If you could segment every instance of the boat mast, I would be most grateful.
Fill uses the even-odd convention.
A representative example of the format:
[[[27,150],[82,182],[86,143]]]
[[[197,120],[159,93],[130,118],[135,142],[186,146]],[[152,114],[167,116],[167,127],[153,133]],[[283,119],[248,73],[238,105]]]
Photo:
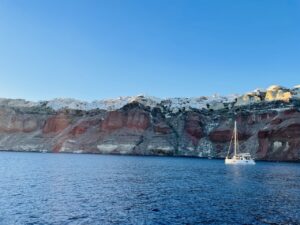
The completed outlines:
[[[236,156],[237,152],[237,123],[235,120],[234,127],[234,156]]]

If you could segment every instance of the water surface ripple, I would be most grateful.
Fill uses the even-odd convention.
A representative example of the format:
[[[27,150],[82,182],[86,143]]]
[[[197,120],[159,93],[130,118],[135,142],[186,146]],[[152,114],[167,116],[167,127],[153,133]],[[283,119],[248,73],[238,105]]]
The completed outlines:
[[[290,163],[268,163],[260,162],[255,166],[226,166],[222,160],[209,160],[190,158],[116,156],[63,154],[17,153],[3,152],[0,156],[0,224],[127,224],[300,224],[300,165]]]

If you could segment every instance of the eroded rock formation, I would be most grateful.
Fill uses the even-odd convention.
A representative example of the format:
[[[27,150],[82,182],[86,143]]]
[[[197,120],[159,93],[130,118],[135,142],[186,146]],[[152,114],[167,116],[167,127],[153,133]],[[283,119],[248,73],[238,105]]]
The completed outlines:
[[[272,86],[265,91],[257,90],[235,98],[213,97],[210,102],[208,97],[161,100],[139,96],[124,103],[117,99],[113,104],[107,101],[101,101],[107,108],[102,108],[94,102],[97,107],[91,107],[88,103],[80,102],[75,104],[72,100],[68,100],[69,107],[61,107],[61,103],[57,99],[54,103],[44,102],[35,103],[22,100],[0,99],[0,150],[27,151],[72,152],[112,154],[163,155],[210,157],[225,158],[232,137],[233,121],[237,120],[239,128],[238,137],[241,151],[248,152],[254,155],[257,159],[283,161],[300,161],[300,109],[299,86],[289,89],[279,86]]]

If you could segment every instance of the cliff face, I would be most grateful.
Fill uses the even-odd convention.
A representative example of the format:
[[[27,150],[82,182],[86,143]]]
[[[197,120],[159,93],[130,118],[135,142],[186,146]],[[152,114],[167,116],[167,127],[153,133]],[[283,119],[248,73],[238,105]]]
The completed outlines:
[[[225,157],[232,137],[233,121],[237,120],[239,131],[238,135],[241,151],[249,152],[258,159],[285,161],[300,161],[300,111],[299,88],[289,89],[278,86],[272,86],[266,91],[256,91],[230,99],[221,97],[210,99],[205,97],[190,99],[170,99],[160,100],[139,96],[126,102],[105,102],[105,107],[100,108],[98,103],[95,107],[83,108],[89,103],[68,101],[72,106],[62,106],[59,101],[34,103],[21,100],[12,100],[4,99],[0,100],[0,150],[29,151],[72,152],[83,152],[109,154],[167,155],[210,157]]]

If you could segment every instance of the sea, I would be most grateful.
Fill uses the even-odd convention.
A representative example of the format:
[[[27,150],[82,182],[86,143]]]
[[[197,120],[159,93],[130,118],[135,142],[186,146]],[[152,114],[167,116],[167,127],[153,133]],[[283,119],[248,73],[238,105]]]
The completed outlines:
[[[223,160],[214,160],[194,158],[132,156],[117,156],[81,154],[27,153],[7,152],[0,152],[0,224],[8,225],[13,224],[39,224],[43,225],[52,224],[149,224],[268,224],[300,224],[300,164],[294,163],[259,162],[255,166],[231,165],[225,165]]]

